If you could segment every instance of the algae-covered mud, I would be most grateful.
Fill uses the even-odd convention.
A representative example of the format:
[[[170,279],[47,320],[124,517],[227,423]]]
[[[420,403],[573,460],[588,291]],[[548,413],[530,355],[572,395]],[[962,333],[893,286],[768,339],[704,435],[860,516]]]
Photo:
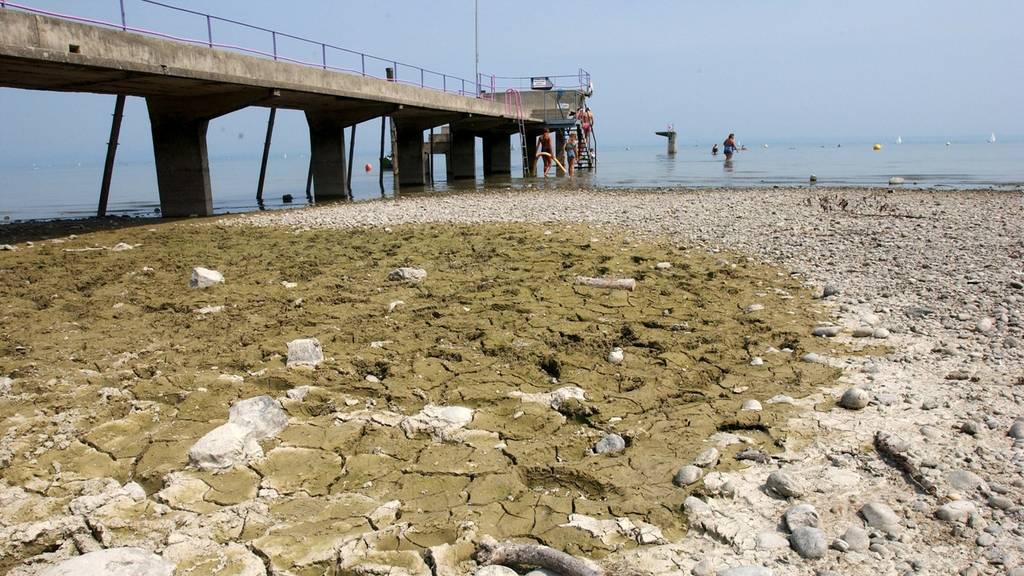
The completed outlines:
[[[632,239],[612,230],[558,225],[405,226],[334,231],[298,231],[178,222],[43,241],[0,253],[0,375],[8,378],[0,403],[0,570],[24,571],[101,547],[137,546],[159,553],[182,573],[369,574],[377,566],[392,566],[391,574],[459,574],[467,569],[476,537],[526,539],[597,558],[617,549],[677,538],[687,528],[680,503],[703,483],[677,487],[672,477],[711,446],[721,447],[717,458],[702,454],[703,473],[744,465],[735,455],[770,453],[785,434],[789,405],[780,396],[801,397],[833,383],[838,371],[800,357],[828,345],[809,334],[823,316],[798,279],[740,257]],[[205,434],[225,423],[233,403],[264,394],[281,402],[288,424],[235,466],[207,471],[190,464],[188,452]],[[290,340],[318,338],[326,359],[313,368],[285,365]],[[635,278],[634,292],[577,285],[576,276]],[[190,290],[189,275],[196,265],[220,271],[226,283]],[[390,271],[406,266],[427,270],[423,280],[389,280]]]

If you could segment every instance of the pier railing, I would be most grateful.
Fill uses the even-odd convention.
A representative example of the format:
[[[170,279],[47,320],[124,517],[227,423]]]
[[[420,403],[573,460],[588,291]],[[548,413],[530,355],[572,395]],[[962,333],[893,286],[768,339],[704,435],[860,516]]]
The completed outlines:
[[[385,68],[394,68],[392,81],[470,97],[492,99],[495,91],[495,76],[478,74],[477,82],[441,72],[299,36],[154,0],[107,0],[106,12],[113,15],[103,17],[64,13],[16,1],[0,0],[0,8],[13,9],[177,41],[238,52],[290,63],[385,80]],[[185,25],[191,32],[171,34],[137,22],[144,19],[136,13],[156,9],[162,13],[159,19],[174,14],[186,17]],[[232,28],[236,34],[243,33],[249,37],[256,47],[228,39],[226,28]],[[86,11],[82,5],[76,2],[76,10]]]
[[[592,82],[590,73],[580,68],[576,74],[547,75],[543,74],[531,76],[490,76],[492,92],[504,92],[510,89],[525,91],[535,89],[534,80],[547,80],[551,82],[550,86],[544,89],[551,90],[577,90],[584,93],[589,93],[592,89]]]

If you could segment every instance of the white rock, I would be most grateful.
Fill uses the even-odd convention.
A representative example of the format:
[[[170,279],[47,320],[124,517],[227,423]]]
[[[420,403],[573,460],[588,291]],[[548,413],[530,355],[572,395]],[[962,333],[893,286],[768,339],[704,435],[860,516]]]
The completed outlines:
[[[291,367],[314,367],[323,362],[324,358],[323,352],[319,340],[315,338],[293,340],[287,344],[288,349],[286,366]]]
[[[741,411],[762,411],[763,407],[759,401],[755,399],[749,399],[742,404]]]
[[[762,566],[754,566],[744,565],[720,570],[717,572],[717,576],[774,576],[773,571],[769,568]]]
[[[387,279],[391,281],[404,281],[418,283],[427,277],[427,273],[424,269],[412,267],[400,267],[393,270],[388,274]]]
[[[390,302],[388,306],[387,313],[390,314],[399,306],[404,306],[405,302],[401,300],[396,300],[391,302]]]
[[[715,496],[720,495],[730,497],[735,494],[735,488],[730,477],[720,472],[711,472],[704,477],[704,486],[708,493]]]
[[[852,387],[845,391],[839,401],[839,405],[850,410],[859,410],[864,408],[869,404],[870,398],[869,393],[860,388]]]
[[[899,525],[899,516],[886,504],[879,502],[869,502],[861,508],[860,513],[864,518],[868,526],[890,533],[898,529]]]
[[[247,429],[254,440],[260,440],[274,436],[287,426],[288,418],[281,405],[278,401],[266,395],[262,395],[237,402],[229,408],[229,422]]]
[[[596,454],[615,453],[625,450],[626,445],[624,440],[620,435],[612,433],[607,435],[595,444],[593,449]]]
[[[131,250],[135,248],[135,246],[123,242],[119,242],[111,248],[111,251],[118,252]]]
[[[756,548],[763,551],[771,551],[789,547],[789,542],[787,537],[779,532],[771,531],[766,531],[758,534]]]
[[[262,455],[262,450],[256,440],[252,438],[249,429],[237,424],[229,422],[212,430],[202,437],[189,449],[188,456],[190,464],[204,470],[215,470],[227,468],[247,461],[251,458]]]
[[[783,394],[779,394],[767,400],[766,399],[766,404],[792,404],[796,401],[792,397]]]
[[[0,395],[4,395],[9,394],[12,388],[13,380],[8,377],[0,377]]]
[[[213,305],[211,306],[205,306],[201,308],[195,310],[195,313],[202,315],[213,314],[221,312],[225,309],[223,305]]]
[[[693,463],[697,466],[704,468],[717,464],[719,457],[719,452],[716,448],[712,447],[704,450],[695,457]]]
[[[813,363],[828,364],[827,359],[823,356],[814,352],[810,352],[801,356],[801,360],[808,363]]]
[[[873,338],[878,339],[884,339],[889,338],[891,334],[890,331],[884,328],[876,328],[871,334]]]
[[[88,553],[65,560],[40,572],[40,576],[172,576],[175,570],[175,565],[150,552],[139,548],[125,547],[123,548],[111,548]]]
[[[673,482],[678,486],[683,487],[695,483],[702,477],[703,473],[702,469],[693,465],[685,465],[678,470],[673,479]]]
[[[759,357],[753,357],[751,360],[750,365],[755,366],[760,366],[764,364],[764,362],[763,358]]]
[[[943,505],[937,510],[935,514],[938,519],[948,522],[961,522],[965,521],[978,510],[971,501],[963,500],[954,500]]]
[[[1017,440],[1024,440],[1024,420],[1016,420],[1011,426],[1008,432],[1009,436]]]
[[[0,251],[15,251],[16,247],[12,245],[8,244],[0,244]]]
[[[377,376],[372,374],[369,374],[364,377],[365,382],[366,381],[372,383],[378,383],[381,381],[380,380]]]
[[[764,310],[764,305],[759,303],[754,303],[749,305],[744,308],[744,312],[748,314],[759,311]]]
[[[195,267],[192,271],[189,287],[201,289],[224,283],[224,278],[222,274],[216,270],[212,270],[201,267]]]
[[[607,361],[612,364],[620,364],[624,359],[624,353],[623,349],[619,347],[615,347],[608,353]]]
[[[298,284],[294,282],[286,281],[282,281],[281,284],[284,288],[288,289],[292,289],[298,286]]]
[[[449,406],[427,405],[418,413],[402,419],[399,424],[407,437],[411,438],[420,432],[426,432],[438,441],[447,441],[455,439],[456,433],[472,421],[474,413],[474,409],[458,406]]]
[[[901,185],[905,183],[905,179],[902,177],[891,177],[889,180],[889,185]]]
[[[807,504],[799,504],[792,507],[785,512],[783,518],[787,528],[791,532],[796,530],[797,528],[806,526],[813,527],[818,527],[819,523],[819,516],[814,506]]]
[[[804,493],[804,489],[797,477],[784,470],[777,470],[769,475],[766,482],[767,487],[779,495],[785,497],[801,497]]]
[[[290,399],[298,401],[302,401],[308,394],[310,390],[310,386],[304,385],[288,390],[285,395]]]
[[[975,326],[975,330],[980,333],[984,334],[988,334],[994,331],[996,327],[995,319],[991,317],[985,317],[978,321]]]
[[[135,482],[128,482],[123,487],[124,491],[134,500],[138,502],[146,500],[147,494],[142,486]]]
[[[658,262],[655,266],[656,269],[661,270],[667,270],[672,268],[672,264],[669,262]]]
[[[522,402],[537,403],[547,405],[558,411],[566,401],[572,399],[577,400],[581,402],[585,401],[585,391],[581,388],[574,386],[563,387],[547,393],[526,393],[519,391],[513,391],[508,394],[512,397],[517,398]]]
[[[811,333],[813,336],[826,337],[833,337],[838,335],[841,331],[841,327],[829,325],[830,326],[819,326],[814,328]]]

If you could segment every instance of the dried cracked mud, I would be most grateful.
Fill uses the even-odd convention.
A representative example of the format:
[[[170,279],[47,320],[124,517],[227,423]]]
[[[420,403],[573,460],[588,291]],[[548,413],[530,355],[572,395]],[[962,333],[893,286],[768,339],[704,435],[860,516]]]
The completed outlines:
[[[630,238],[617,230],[565,225],[429,225],[314,232],[178,221],[66,237],[0,251],[0,374],[12,379],[0,405],[0,570],[26,573],[53,560],[103,547],[141,546],[177,563],[179,573],[362,574],[374,566],[391,566],[395,573],[457,573],[467,566],[475,536],[531,540],[598,559],[616,549],[678,537],[687,529],[680,505],[691,490],[673,485],[673,474],[706,448],[716,433],[744,438],[722,452],[717,469],[737,467],[735,452],[751,446],[770,453],[785,435],[789,405],[767,401],[778,394],[802,397],[834,384],[838,371],[823,364],[800,362],[800,355],[836,345],[808,335],[825,314],[798,278],[740,256]],[[261,443],[264,455],[221,473],[189,468],[187,451],[201,436],[225,422],[232,402],[261,395],[279,398],[290,419],[285,430]],[[472,421],[457,435],[431,434],[401,424],[429,404],[472,408]],[[285,345],[296,338],[319,338],[327,359],[315,369],[288,369]],[[636,278],[634,292],[577,286],[576,275]],[[219,270],[227,283],[198,291],[186,286],[194,265]],[[420,283],[388,281],[388,272],[399,266],[422,267],[429,275]],[[594,454],[593,445],[611,432],[621,435],[627,446],[619,453]],[[577,386],[586,397],[551,403],[544,393]],[[763,411],[739,410],[751,398],[763,403]],[[620,365],[607,361],[613,347],[624,349]],[[130,482],[139,483],[146,494],[121,487]],[[306,396],[285,394],[308,385]],[[133,249],[108,250],[121,242]]]

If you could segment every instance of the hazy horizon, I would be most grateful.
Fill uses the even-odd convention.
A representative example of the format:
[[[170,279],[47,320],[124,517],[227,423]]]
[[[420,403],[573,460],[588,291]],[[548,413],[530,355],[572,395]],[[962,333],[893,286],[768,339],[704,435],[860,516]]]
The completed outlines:
[[[660,143],[654,132],[673,122],[683,145],[718,141],[731,131],[747,144],[856,142],[928,141],[981,142],[992,131],[1003,141],[1017,141],[1024,133],[1024,119],[1018,105],[1024,52],[1015,49],[1024,4],[1004,0],[969,5],[951,0],[890,3],[872,0],[855,4],[806,0],[770,4],[747,0],[711,5],[689,5],[665,0],[630,6],[574,0],[545,6],[543,16],[518,4],[480,2],[480,72],[502,75],[574,74],[581,66],[593,75],[596,128],[603,146],[637,146]],[[351,5],[321,2],[316,10],[265,1],[223,0],[212,8],[197,0],[177,0],[174,4],[466,77],[473,77],[473,1],[448,0],[427,4],[405,1]],[[0,107],[6,114],[0,138],[0,157],[4,166],[60,161],[102,161],[114,96],[0,89]],[[261,152],[267,109],[251,108],[214,120],[209,131],[210,157],[249,156]],[[143,162],[152,155],[147,113],[142,98],[128,98],[118,159]],[[197,38],[205,34],[205,22],[146,9],[135,0],[126,0],[129,22]],[[280,111],[275,133],[274,154],[308,151],[308,134],[301,112]],[[117,1],[23,0],[28,5],[116,21]],[[355,145],[362,151],[377,147],[379,120],[360,125]],[[265,39],[239,35],[231,29],[215,29],[215,34],[258,48]]]

